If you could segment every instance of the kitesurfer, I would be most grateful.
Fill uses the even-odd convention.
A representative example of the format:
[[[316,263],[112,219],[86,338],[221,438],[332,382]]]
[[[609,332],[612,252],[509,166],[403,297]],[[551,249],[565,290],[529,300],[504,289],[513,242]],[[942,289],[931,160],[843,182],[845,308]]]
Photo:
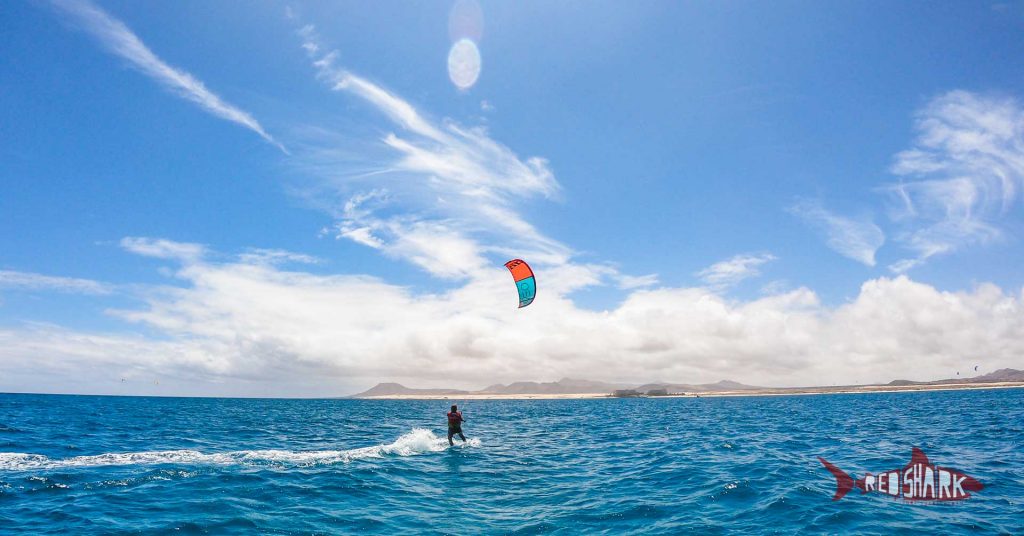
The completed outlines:
[[[448,432],[447,436],[450,445],[454,446],[453,436],[457,434],[464,443],[467,440],[463,434],[461,426],[464,419],[461,413],[458,409],[457,405],[451,405],[451,411],[447,413],[448,425]]]

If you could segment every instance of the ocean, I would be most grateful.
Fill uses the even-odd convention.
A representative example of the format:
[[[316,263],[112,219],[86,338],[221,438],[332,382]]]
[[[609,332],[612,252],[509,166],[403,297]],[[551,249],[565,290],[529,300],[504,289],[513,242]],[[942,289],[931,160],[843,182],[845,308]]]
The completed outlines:
[[[802,534],[813,533],[1024,534],[1024,389],[770,397],[461,401],[469,442],[449,449],[445,436],[447,401],[224,399],[28,395],[0,395],[0,534],[549,534]],[[921,504],[856,490],[833,502],[837,482],[818,460],[819,455],[856,477],[907,466],[912,447],[920,447],[934,464],[955,468],[979,480],[985,488],[960,502]]]

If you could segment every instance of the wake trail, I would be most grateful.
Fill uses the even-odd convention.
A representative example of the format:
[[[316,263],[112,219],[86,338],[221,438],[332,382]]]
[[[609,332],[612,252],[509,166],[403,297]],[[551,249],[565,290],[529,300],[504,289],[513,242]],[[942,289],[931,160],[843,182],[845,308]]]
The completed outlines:
[[[50,458],[44,455],[26,453],[0,452],[0,471],[24,471],[87,467],[175,464],[180,465],[269,465],[274,464],[299,466],[326,465],[351,462],[355,460],[393,456],[403,457],[442,451],[450,448],[446,438],[436,436],[432,431],[425,429],[414,429],[400,437],[392,443],[345,450],[296,451],[290,450],[246,450],[217,453],[204,453],[193,450],[173,450],[112,453],[64,458]],[[481,446],[479,439],[473,438],[463,444],[456,443],[457,448]]]

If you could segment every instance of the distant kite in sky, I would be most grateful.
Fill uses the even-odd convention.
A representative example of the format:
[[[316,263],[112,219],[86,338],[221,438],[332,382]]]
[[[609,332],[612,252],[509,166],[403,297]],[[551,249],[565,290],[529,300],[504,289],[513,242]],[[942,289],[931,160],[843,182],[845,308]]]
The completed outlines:
[[[520,259],[513,259],[504,264],[508,268],[512,275],[518,289],[519,297],[519,308],[525,307],[529,305],[533,302],[536,295],[536,282],[534,274],[532,270],[526,262]]]

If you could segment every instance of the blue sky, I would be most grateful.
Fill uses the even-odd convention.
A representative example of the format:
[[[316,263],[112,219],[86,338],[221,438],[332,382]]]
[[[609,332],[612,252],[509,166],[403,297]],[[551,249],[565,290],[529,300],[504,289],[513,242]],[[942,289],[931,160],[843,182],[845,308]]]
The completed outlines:
[[[496,381],[584,376],[597,379],[698,381],[728,378],[772,385],[847,381],[947,377],[981,359],[989,367],[1021,365],[1024,154],[1024,3],[598,3],[498,2],[334,4],[61,2],[3,3],[0,72],[0,289],[1,389],[172,394],[338,394],[390,378],[410,383],[479,386]],[[533,262],[541,292],[534,306],[517,312],[515,290],[501,264],[513,256]],[[447,65],[452,45],[466,36],[477,46],[482,67],[468,88],[454,84]]]

